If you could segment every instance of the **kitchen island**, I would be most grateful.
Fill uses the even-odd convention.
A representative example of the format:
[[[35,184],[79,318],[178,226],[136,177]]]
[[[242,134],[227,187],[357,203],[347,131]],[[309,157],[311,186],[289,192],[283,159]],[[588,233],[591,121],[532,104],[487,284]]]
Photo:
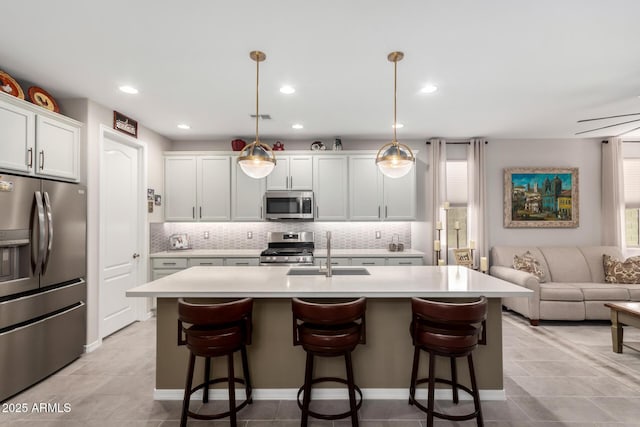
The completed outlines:
[[[293,399],[303,381],[305,354],[301,348],[292,346],[292,320],[290,297],[335,299],[367,296],[367,342],[356,349],[353,355],[356,383],[362,388],[366,398],[407,399],[413,351],[412,343],[408,332],[411,315],[410,298],[414,296],[457,300],[485,295],[489,301],[487,324],[487,345],[480,345],[474,354],[478,384],[482,399],[503,399],[501,297],[530,296],[529,290],[461,266],[447,266],[367,267],[368,275],[337,275],[335,267],[333,277],[318,275],[288,275],[289,267],[193,267],[126,291],[128,297],[157,297],[156,400],[181,399],[187,367],[188,349],[177,346],[177,297],[217,301],[227,298],[255,298],[253,317],[253,343],[248,347],[250,368],[256,399]],[[315,370],[318,376],[343,376],[344,365],[340,359],[320,360]],[[326,389],[323,396],[328,398],[342,396],[342,390]],[[213,372],[218,375],[226,371],[225,364],[214,362]],[[467,381],[467,367],[461,365],[459,371],[461,382]],[[448,377],[448,362],[438,364],[444,371],[437,374]],[[196,378],[201,377],[202,366],[197,366]],[[226,391],[219,395],[224,398]]]

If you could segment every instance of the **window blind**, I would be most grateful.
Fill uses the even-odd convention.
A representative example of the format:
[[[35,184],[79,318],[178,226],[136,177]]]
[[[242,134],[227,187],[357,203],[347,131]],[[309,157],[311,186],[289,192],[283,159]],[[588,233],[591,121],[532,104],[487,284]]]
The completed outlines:
[[[640,208],[640,158],[628,158],[623,160],[624,188],[625,204],[627,208]]]
[[[446,166],[447,200],[453,205],[466,205],[468,201],[467,176],[467,162],[459,160],[448,160]]]

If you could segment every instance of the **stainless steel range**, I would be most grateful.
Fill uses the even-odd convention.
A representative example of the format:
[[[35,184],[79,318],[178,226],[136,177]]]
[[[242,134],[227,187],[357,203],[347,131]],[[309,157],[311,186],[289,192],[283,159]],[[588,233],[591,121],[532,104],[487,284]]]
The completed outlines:
[[[260,258],[260,265],[313,265],[314,261],[313,251],[314,251],[314,232],[268,232],[268,248],[261,253]]]

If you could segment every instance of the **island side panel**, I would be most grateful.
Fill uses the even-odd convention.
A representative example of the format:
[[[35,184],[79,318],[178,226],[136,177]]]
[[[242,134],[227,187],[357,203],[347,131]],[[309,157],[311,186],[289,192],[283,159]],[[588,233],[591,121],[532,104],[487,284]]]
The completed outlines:
[[[367,343],[358,347],[353,354],[354,371],[357,384],[362,388],[408,388],[413,354],[413,348],[409,334],[411,308],[409,299],[382,299],[368,298],[367,303]],[[291,307],[290,299],[256,299],[254,303],[254,328],[252,345],[248,347],[250,369],[254,388],[261,389],[286,388],[298,388],[303,382],[305,355],[301,347],[293,347]],[[156,389],[183,389],[185,380],[188,354],[186,347],[177,347],[177,300],[173,298],[158,298]],[[487,345],[478,347],[473,354],[479,388],[485,390],[502,390],[503,384],[501,299],[489,299],[489,314],[487,322]],[[315,376],[344,376],[344,362],[342,358],[318,358],[315,371]],[[439,357],[437,375],[449,379],[449,360]],[[468,371],[465,357],[458,360],[460,382],[468,384]],[[223,376],[226,370],[224,359],[214,360],[213,369],[214,375]],[[426,376],[427,355],[421,354],[421,376]],[[202,378],[202,361],[196,368],[195,379]],[[239,357],[236,357],[236,372],[240,372]],[[338,387],[335,383],[327,387]]]

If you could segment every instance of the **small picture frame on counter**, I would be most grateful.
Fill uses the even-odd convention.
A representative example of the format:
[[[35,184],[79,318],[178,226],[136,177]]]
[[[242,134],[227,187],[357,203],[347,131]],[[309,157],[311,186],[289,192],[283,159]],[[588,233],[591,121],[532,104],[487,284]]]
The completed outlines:
[[[471,267],[473,266],[473,259],[471,251],[469,248],[462,248],[458,249],[453,249],[455,261],[455,265],[461,265]]]

